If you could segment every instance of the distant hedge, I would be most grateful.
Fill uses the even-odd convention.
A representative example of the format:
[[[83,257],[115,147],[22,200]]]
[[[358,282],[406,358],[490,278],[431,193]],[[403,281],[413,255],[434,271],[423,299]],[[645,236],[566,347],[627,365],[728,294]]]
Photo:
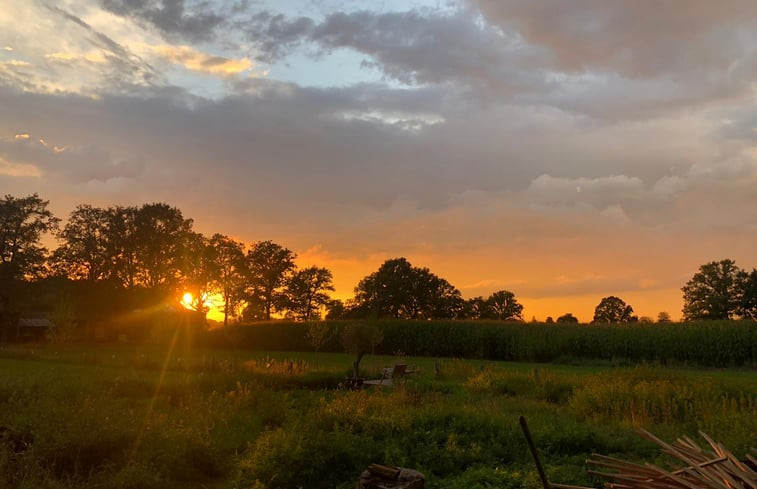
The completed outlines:
[[[400,352],[414,356],[450,357],[539,362],[573,359],[670,363],[716,367],[757,366],[757,321],[708,321],[687,323],[586,325],[501,322],[491,321],[426,321],[380,320],[375,322],[383,331],[384,340],[376,349],[376,354],[395,354]],[[206,346],[283,351],[314,351],[307,338],[307,324],[287,321],[272,321],[231,326],[206,332],[205,339]],[[343,352],[339,339],[340,331],[351,321],[327,321],[334,333],[320,351]]]

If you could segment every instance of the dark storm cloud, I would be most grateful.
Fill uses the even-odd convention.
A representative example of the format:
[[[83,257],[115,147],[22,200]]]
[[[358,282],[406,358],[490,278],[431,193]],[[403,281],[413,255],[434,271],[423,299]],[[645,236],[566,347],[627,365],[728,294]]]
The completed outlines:
[[[167,36],[174,36],[196,42],[213,39],[216,34],[216,29],[222,25],[225,19],[225,14],[212,9],[208,2],[187,2],[183,0],[101,0],[100,3],[103,8],[117,15],[131,18],[154,27]],[[238,10],[239,6],[238,2],[232,7],[232,11]]]

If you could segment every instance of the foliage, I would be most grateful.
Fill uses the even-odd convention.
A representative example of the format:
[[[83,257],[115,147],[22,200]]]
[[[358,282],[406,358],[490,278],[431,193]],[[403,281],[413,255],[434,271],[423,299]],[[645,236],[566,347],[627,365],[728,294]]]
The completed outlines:
[[[383,341],[374,348],[377,354],[391,354],[398,352],[416,356],[472,358],[495,360],[548,362],[606,362],[626,365],[630,362],[650,362],[720,367],[757,365],[757,321],[713,321],[659,324],[534,324],[494,321],[457,321],[447,320],[425,321],[381,320],[369,322],[382,332]],[[204,342],[209,346],[236,346],[244,348],[261,348],[282,351],[313,351],[307,337],[308,324],[280,321],[246,325],[206,332]],[[348,324],[360,324],[357,320],[325,322],[335,331],[335,337],[325,342],[320,351],[344,351],[339,340]]]
[[[337,320],[344,319],[347,314],[347,310],[345,306],[344,302],[338,299],[331,299],[325,306],[327,310],[326,319],[329,320]]]
[[[220,272],[217,254],[217,250],[207,238],[200,234],[194,232],[187,234],[182,259],[181,273],[182,277],[181,284],[181,290],[190,293],[192,297],[191,304],[187,304],[191,309],[204,315],[209,310],[208,297],[215,288],[215,284],[218,279]]]
[[[741,302],[740,277],[742,273],[733,260],[725,259],[718,262],[710,262],[701,266],[696,274],[686,284],[682,289],[684,301],[683,314],[685,320],[706,319],[729,319],[737,313]]]
[[[341,341],[346,352],[356,355],[353,364],[353,378],[359,378],[359,365],[362,359],[365,354],[375,352],[375,348],[383,341],[383,332],[376,324],[370,323],[350,323],[342,330]]]
[[[559,323],[577,324],[580,321],[571,313],[567,313],[557,318],[556,322]]]
[[[202,253],[202,238],[192,231],[192,219],[184,219],[180,210],[163,203],[154,203],[136,207],[115,206],[104,209],[81,204],[72,212],[66,225],[57,237],[61,243],[53,256],[53,265],[55,270],[75,280],[80,279],[91,281],[112,280],[131,290],[141,286],[164,294],[175,291],[183,277],[197,281],[198,274],[197,270],[201,257],[189,256],[193,253]]]
[[[0,202],[0,341],[7,341],[18,306],[18,281],[39,275],[44,268],[47,250],[40,242],[43,234],[56,229],[59,221],[47,208],[48,201],[42,200],[36,193],[27,197],[17,198],[7,194]]]
[[[378,270],[361,280],[355,288],[355,296],[352,306],[352,315],[358,317],[422,319],[458,317],[464,309],[464,304],[459,291],[448,282],[432,273],[426,268],[413,267],[405,258],[396,258],[385,261]]]
[[[161,287],[168,288],[174,287],[181,276],[189,243],[195,236],[192,232],[192,219],[184,219],[180,210],[163,203],[144,204],[137,210],[134,218],[137,262],[136,273],[137,282],[149,288]]]
[[[695,437],[703,429],[741,457],[754,441],[757,400],[753,371],[690,370],[643,366],[631,368],[535,365],[442,359],[411,358],[402,360],[421,365],[421,374],[394,389],[349,391],[333,389],[352,359],[346,355],[304,354],[178,349],[168,353],[162,349],[52,345],[46,348],[0,350],[0,367],[7,375],[0,377],[0,487],[107,488],[253,487],[258,488],[349,488],[370,462],[410,467],[425,473],[428,486],[449,489],[502,487],[536,489],[540,486],[516,419],[526,411],[535,442],[544,457],[549,480],[589,487],[595,483],[583,463],[590,453],[603,453],[631,459],[649,459],[656,451],[633,433],[634,426],[644,426],[666,440],[683,435]],[[392,358],[377,358],[365,368],[375,371]],[[433,362],[441,363],[442,376],[434,374]],[[326,384],[313,384],[313,379],[326,379]]]
[[[53,341],[57,343],[67,343],[71,342],[76,338],[75,317],[75,310],[74,305],[70,298],[66,297],[61,297],[51,315],[51,321],[54,325],[54,330],[51,332]]]
[[[36,193],[27,197],[17,198],[7,194],[0,202],[0,279],[3,285],[7,283],[24,277],[37,275],[43,268],[47,250],[39,243],[43,234],[56,229],[59,221],[47,208],[49,202],[42,200]]]
[[[295,266],[294,260],[296,256],[292,251],[271,241],[262,241],[254,244],[247,254],[247,278],[245,282],[245,299],[248,303],[244,313],[246,318],[270,320],[273,311],[285,309],[287,299],[283,289]]]
[[[463,317],[467,319],[483,319],[487,314],[487,301],[482,296],[478,296],[467,300],[464,305],[464,310]]]
[[[330,327],[328,323],[320,321],[313,321],[308,323],[307,332],[307,336],[316,353],[320,350],[330,338],[335,331]]]
[[[326,291],[334,291],[332,272],[327,269],[313,266],[305,269],[296,270],[287,280],[285,293],[287,297],[286,308],[298,319],[306,321],[313,319],[320,319],[320,310],[330,302],[330,298]]]
[[[753,269],[749,274],[745,271],[741,272],[739,276],[741,297],[741,302],[739,306],[738,313],[739,316],[745,319],[757,320],[757,269]]]
[[[609,296],[602,299],[595,309],[593,322],[598,323],[623,323],[634,322],[638,319],[633,314],[633,308],[625,303],[622,299],[614,296]]]
[[[671,318],[670,314],[664,311],[662,311],[658,314],[657,318],[657,322],[660,323],[669,323],[671,322]]]
[[[493,293],[486,301],[483,318],[503,320],[522,320],[522,314],[523,306],[516,300],[515,295],[511,292],[506,290],[502,290]]]
[[[84,204],[78,206],[71,212],[65,226],[57,236],[61,244],[55,251],[52,258],[54,270],[59,274],[70,277],[75,280],[86,280],[92,282],[107,278],[111,270],[112,261],[108,251],[108,226],[110,215],[108,210]]]
[[[216,233],[210,239],[209,244],[214,250],[213,256],[217,273],[215,277],[215,290],[223,297],[224,325],[227,325],[229,316],[235,316],[242,301],[245,277],[247,268],[244,253],[244,248],[243,244],[227,236]]]

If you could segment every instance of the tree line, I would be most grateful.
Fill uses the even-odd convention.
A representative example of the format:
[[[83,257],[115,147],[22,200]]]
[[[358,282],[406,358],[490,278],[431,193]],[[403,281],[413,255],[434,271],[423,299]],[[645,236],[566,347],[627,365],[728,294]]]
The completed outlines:
[[[327,318],[468,319],[522,320],[523,307],[511,291],[499,290],[486,297],[463,299],[458,289],[426,268],[415,267],[404,258],[389,259],[355,286],[353,299],[343,302],[329,297],[334,290],[332,271],[322,267],[297,268],[295,252],[269,240],[247,244],[222,234],[204,235],[193,230],[193,220],[184,217],[178,208],[162,203],[102,208],[84,204],[75,207],[64,225],[48,208],[49,203],[35,194],[24,197],[5,196],[0,202],[0,312],[6,323],[21,308],[27,286],[41,283],[59,295],[60,289],[76,290],[86,304],[79,313],[98,314],[102,316],[172,301],[186,292],[187,306],[201,313],[207,312],[211,298],[220,297],[218,308],[224,312],[224,325],[233,317],[248,321],[269,319],[275,315],[301,320]],[[684,287],[684,319],[704,319],[757,318],[757,270],[740,270],[731,259],[705,264]],[[604,297],[595,310],[594,322],[630,322],[638,320],[631,307],[616,296]],[[53,232],[59,243],[51,252],[41,244],[42,235]],[[579,322],[571,313],[559,317],[557,322]],[[667,313],[662,313],[657,320],[663,321]]]
[[[46,282],[51,287],[71,287],[74,283],[85,297],[90,312],[120,311],[174,301],[183,294],[188,300],[187,307],[206,313],[213,298],[220,297],[218,308],[224,312],[224,324],[234,317],[247,321],[266,320],[278,315],[298,320],[320,319],[325,312],[330,318],[385,317],[413,319],[458,318],[521,319],[522,307],[510,291],[498,291],[486,299],[478,297],[465,302],[457,289],[425,268],[414,267],[404,258],[388,260],[374,273],[366,277],[355,287],[355,298],[345,303],[329,297],[334,290],[332,271],[322,267],[297,268],[293,251],[269,240],[246,244],[218,232],[208,237],[194,230],[192,219],[185,218],[179,209],[164,203],[153,203],[140,206],[113,206],[104,208],[83,204],[73,209],[64,225],[48,208],[49,202],[35,194],[19,198],[8,195],[0,201],[0,311],[6,316],[18,309],[24,284]],[[40,244],[45,233],[52,233],[58,241],[58,247],[50,251]]]

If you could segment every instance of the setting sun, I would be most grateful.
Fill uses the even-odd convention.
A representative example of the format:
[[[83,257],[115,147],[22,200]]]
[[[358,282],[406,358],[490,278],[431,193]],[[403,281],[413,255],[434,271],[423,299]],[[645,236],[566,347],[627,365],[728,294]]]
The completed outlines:
[[[185,292],[187,293],[184,293],[181,301],[180,300],[181,305],[187,309],[194,310],[194,299],[193,295],[189,292]]]

